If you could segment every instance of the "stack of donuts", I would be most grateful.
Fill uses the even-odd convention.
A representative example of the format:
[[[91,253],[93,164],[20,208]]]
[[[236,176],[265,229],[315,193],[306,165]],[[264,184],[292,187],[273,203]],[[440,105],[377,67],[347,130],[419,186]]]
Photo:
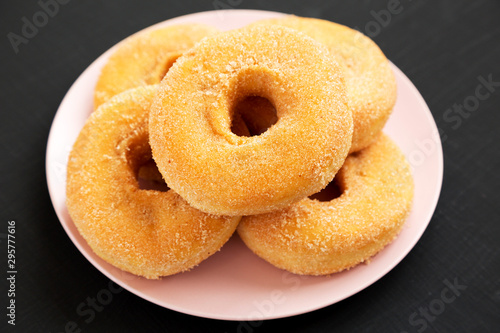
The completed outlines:
[[[143,277],[154,279],[189,270],[219,250],[235,232],[254,253],[277,267],[298,274],[325,275],[348,269],[370,259],[396,237],[409,213],[413,196],[413,182],[409,165],[399,148],[382,130],[396,102],[396,83],[388,61],[376,44],[358,31],[324,20],[288,16],[256,22],[243,28],[225,32],[200,24],[173,25],[136,34],[120,43],[103,68],[95,88],[94,101],[95,108],[80,133],[69,156],[67,171],[67,208],[78,230],[96,254],[116,267]]]

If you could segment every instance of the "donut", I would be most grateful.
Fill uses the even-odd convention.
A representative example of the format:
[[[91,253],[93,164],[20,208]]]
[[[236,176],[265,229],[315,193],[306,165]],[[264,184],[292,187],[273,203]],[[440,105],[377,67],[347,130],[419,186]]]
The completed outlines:
[[[150,111],[150,142],[154,159],[167,184],[193,206],[207,213],[235,216],[257,214],[283,208],[320,190],[330,182],[346,158],[352,139],[352,116],[347,104],[344,81],[341,71],[324,46],[303,34],[287,28],[277,26],[245,28],[207,37],[177,60],[160,84]],[[234,106],[251,95],[267,99],[276,111],[277,122],[260,135],[240,136],[231,131]]]
[[[69,214],[81,234],[95,253],[109,263],[125,271],[151,279],[155,279],[188,270],[220,249],[236,229],[240,217],[213,216],[202,212],[192,207],[172,190],[164,191],[140,189],[136,175],[141,165],[151,160],[151,151],[148,141],[148,111],[157,86],[137,87],[117,95],[99,107],[88,119],[78,137],[69,156],[67,171],[67,206]]]
[[[339,24],[320,19],[286,16],[281,18],[267,19],[255,22],[254,25],[279,25],[295,29],[302,32],[325,45],[333,56],[343,68],[346,84],[349,106],[352,112],[354,126],[352,146],[350,152],[356,152],[366,147],[373,142],[381,131],[389,117],[395,104],[397,95],[396,81],[388,60],[380,49],[371,39],[360,32]]]
[[[201,24],[183,24],[169,26],[162,28],[140,32],[124,40],[113,53],[103,68],[97,82],[94,93],[94,109],[116,94],[135,87],[160,83],[167,71],[180,55],[204,37],[218,32],[217,28]]]
[[[336,192],[334,187],[338,187],[337,194],[332,196],[319,195],[315,198],[307,198],[283,210],[266,214],[244,217],[238,227],[238,234],[246,245],[257,255],[275,266],[297,274],[312,275],[325,275],[348,269],[369,259],[380,251],[398,235],[410,210],[413,196],[413,181],[409,165],[399,148],[386,135],[382,134],[373,144],[357,153],[349,155],[334,180],[327,186],[326,191]]]

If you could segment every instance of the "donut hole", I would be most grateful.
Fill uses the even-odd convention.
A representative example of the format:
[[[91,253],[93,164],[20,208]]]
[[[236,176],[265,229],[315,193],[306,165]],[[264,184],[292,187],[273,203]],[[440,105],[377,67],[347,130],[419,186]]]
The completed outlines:
[[[149,144],[147,134],[143,134],[133,138],[129,138],[125,144],[127,148],[126,151],[126,158],[131,171],[137,182],[138,188],[142,190],[154,190],[164,192],[168,191],[170,189],[163,179],[152,156],[151,148]]]
[[[253,66],[239,68],[237,75],[234,76],[229,83],[232,92],[229,98],[229,110],[231,130],[234,135],[250,137],[263,134],[272,126],[278,122],[278,110],[275,104],[276,100],[276,91],[281,91],[282,83],[275,73],[263,67],[255,65]]]
[[[323,202],[328,202],[333,200],[339,197],[343,194],[343,189],[339,182],[335,177],[324,189],[308,197],[311,199],[317,200]]]
[[[231,131],[238,136],[247,136],[247,137],[260,135],[267,131],[271,126],[275,124],[278,120],[276,109],[273,105],[267,98],[259,96],[247,96],[236,103],[233,109],[231,127]]]
[[[146,190],[154,190],[158,191],[165,192],[169,191],[170,189],[164,180],[156,165],[155,161],[151,158],[150,160],[140,166],[137,173],[137,178],[139,189]]]

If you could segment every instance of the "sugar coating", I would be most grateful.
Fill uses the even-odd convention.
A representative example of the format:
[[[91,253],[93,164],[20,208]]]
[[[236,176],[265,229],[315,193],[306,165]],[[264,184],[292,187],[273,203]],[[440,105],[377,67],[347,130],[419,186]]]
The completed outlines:
[[[78,137],[70,154],[67,169],[67,208],[79,231],[96,254],[113,265],[131,273],[153,279],[187,270],[191,268],[220,249],[233,233],[240,219],[236,217],[213,216],[199,211],[191,206],[172,190],[165,192],[139,189],[137,174],[140,166],[151,158],[151,151],[148,142],[148,114],[150,105],[157,86],[148,86],[130,90],[115,96],[92,113]]]
[[[187,24],[174,25],[150,31],[141,32],[128,38],[122,42],[103,67],[94,92],[94,107],[96,108],[116,94],[135,87],[156,84],[160,82],[170,67],[182,53],[189,49],[206,36],[218,33],[217,29],[205,24]]]
[[[275,26],[245,28],[207,37],[177,60],[161,83],[151,109],[150,128],[150,141],[154,158],[168,185],[193,206],[203,211],[214,214],[243,215],[262,213],[282,208],[322,189],[334,176],[345,160],[352,140],[352,116],[347,104],[344,79],[341,70],[324,46],[306,35],[288,28]],[[261,135],[248,137],[236,135],[231,131],[232,115],[235,103],[248,96],[260,96],[268,99],[277,110],[278,121]]]
[[[377,253],[393,240],[400,231],[410,211],[413,197],[413,180],[409,165],[399,148],[383,133],[373,144],[357,153],[349,155],[335,179],[343,193],[338,198],[325,202],[307,198],[281,211],[266,214],[244,217],[237,228],[241,238],[252,251],[275,266],[297,274],[326,275],[347,269],[367,260]]]
[[[258,21],[252,25],[279,25],[295,29],[304,33],[326,46],[332,55],[340,64],[344,72],[346,83],[349,107],[352,111],[354,125],[353,140],[350,152],[358,151],[366,147],[373,142],[381,131],[390,115],[395,104],[397,95],[396,81],[387,59],[381,50],[371,39],[360,32],[339,24],[325,20],[292,16],[287,16],[282,18],[270,19]]]

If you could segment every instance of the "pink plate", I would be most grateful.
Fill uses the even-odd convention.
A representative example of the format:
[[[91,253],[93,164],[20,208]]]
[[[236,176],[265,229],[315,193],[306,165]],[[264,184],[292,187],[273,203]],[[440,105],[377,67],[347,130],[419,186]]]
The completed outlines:
[[[400,146],[412,165],[415,183],[415,197],[412,211],[403,230],[397,239],[372,259],[370,264],[358,266],[348,271],[324,277],[302,277],[278,269],[254,255],[236,235],[220,251],[189,272],[179,274],[159,280],[149,280],[126,273],[105,262],[95,254],[79,234],[68,213],[65,204],[65,183],[67,158],[73,143],[93,108],[93,90],[101,68],[115,47],[113,47],[92,63],[80,76],[72,86],[61,103],[52,125],[47,147],[46,162],[47,181],[52,202],[60,222],[75,245],[92,264],[110,279],[136,295],[164,307],[196,316],[218,319],[246,321],[286,317],[311,311],[333,304],[358,292],[370,285],[386,274],[406,256],[422,235],[431,218],[437,203],[441,187],[443,171],[443,160],[441,144],[437,128],[430,111],[418,91],[405,75],[393,65],[398,87],[398,101],[384,131]],[[209,24],[224,30],[238,28],[259,19],[281,16],[281,13],[249,10],[225,10],[198,13],[184,16],[162,22],[147,29],[174,24],[193,22]]]

